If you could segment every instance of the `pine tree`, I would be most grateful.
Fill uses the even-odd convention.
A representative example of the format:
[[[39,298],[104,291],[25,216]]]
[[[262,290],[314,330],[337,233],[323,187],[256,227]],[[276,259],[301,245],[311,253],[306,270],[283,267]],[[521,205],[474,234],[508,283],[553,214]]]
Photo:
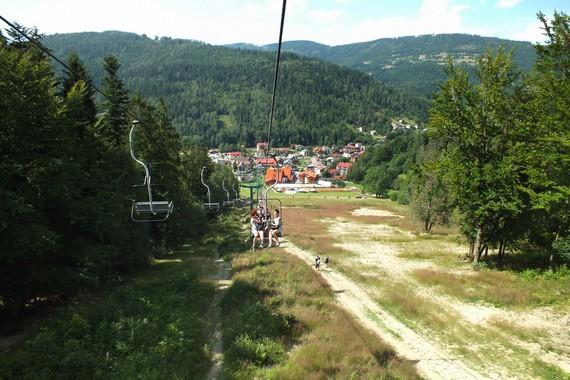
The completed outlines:
[[[64,99],[73,87],[80,81],[84,82],[84,89],[82,97],[81,106],[77,108],[78,112],[77,116],[81,115],[83,120],[91,124],[95,122],[96,112],[95,100],[94,99],[95,92],[91,86],[92,82],[84,65],[76,53],[70,55],[67,64],[71,70],[65,69],[64,72],[65,76],[61,81],[61,95]]]
[[[99,127],[99,135],[108,142],[109,146],[113,149],[125,149],[125,143],[129,125],[128,114],[128,107],[129,101],[128,92],[118,75],[120,64],[115,56],[109,55],[104,58],[104,67],[106,75],[103,81],[103,91],[107,97],[102,105],[106,113]]]

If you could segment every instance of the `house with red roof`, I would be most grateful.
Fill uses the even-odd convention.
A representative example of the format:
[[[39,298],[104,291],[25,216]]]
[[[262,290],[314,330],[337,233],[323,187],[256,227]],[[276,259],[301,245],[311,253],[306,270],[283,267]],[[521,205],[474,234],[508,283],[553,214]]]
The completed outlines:
[[[285,166],[279,169],[279,174],[278,183],[293,183],[293,171],[291,166]],[[270,185],[274,184],[277,178],[277,168],[273,167],[268,167],[265,176],[264,180],[266,185]]]
[[[277,164],[276,160],[272,157],[265,157],[263,158],[256,158],[255,161],[256,165],[271,166],[276,166]]]
[[[350,168],[353,164],[354,163],[348,162],[339,162],[336,167],[337,175],[345,178]]]
[[[318,178],[317,174],[309,170],[305,170],[302,172],[298,173],[297,178],[298,176],[298,182],[306,184],[312,184],[317,183]]]

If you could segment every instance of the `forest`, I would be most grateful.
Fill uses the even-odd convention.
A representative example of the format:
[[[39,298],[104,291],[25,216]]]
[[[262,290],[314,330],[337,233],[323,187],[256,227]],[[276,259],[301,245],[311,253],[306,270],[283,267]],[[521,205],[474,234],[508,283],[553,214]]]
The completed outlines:
[[[114,54],[124,65],[122,76],[126,87],[150,99],[163,98],[171,113],[173,124],[186,144],[219,147],[254,146],[257,141],[263,141],[269,110],[272,77],[275,56],[273,52],[245,51],[210,45],[200,42],[167,38],[154,39],[129,33],[115,32],[66,34],[46,36],[43,41],[58,57],[66,57],[73,51],[81,56],[95,83],[100,83],[103,74],[100,63],[105,54]],[[393,117],[408,117],[419,122],[426,120],[428,101],[387,86],[362,73],[318,60],[288,53],[283,55],[280,71],[275,131],[273,138],[275,145],[304,144],[343,144],[357,140],[368,141],[371,136],[357,132],[359,126],[385,134]]]
[[[1,209],[0,242],[0,319],[11,318],[39,300],[65,299],[81,290],[100,288],[118,281],[126,274],[148,265],[152,258],[176,249],[189,239],[200,237],[205,232],[206,216],[201,206],[206,191],[200,183],[200,170],[205,166],[207,179],[217,190],[224,177],[228,185],[235,182],[232,170],[215,166],[208,157],[206,148],[186,148],[183,155],[180,136],[174,127],[164,102],[130,94],[121,78],[121,63],[112,55],[106,55],[101,64],[103,73],[101,90],[106,96],[98,101],[85,65],[77,55],[71,55],[61,76],[56,75],[49,59],[43,52],[12,29],[0,37],[0,66],[12,68],[0,71],[0,145],[3,158],[0,168],[0,193],[5,202]],[[145,194],[132,187],[143,182],[144,172],[129,156],[128,128],[135,117],[141,123],[135,134],[134,147],[137,155],[152,165],[155,197],[174,201],[175,211],[166,224],[132,223],[129,217],[133,199],[144,201]],[[39,38],[35,30],[27,29],[27,33]]]
[[[551,21],[539,14],[548,42],[536,46],[537,62],[529,74],[523,75],[512,59],[512,51],[488,49],[477,61],[474,81],[464,68],[450,61],[446,69],[447,80],[441,87],[429,112],[427,131],[391,132],[384,143],[370,149],[352,168],[348,178],[362,183],[365,190],[413,206],[428,232],[434,224],[448,224],[452,218],[460,225],[462,233],[472,245],[469,255],[476,266],[489,249],[496,249],[501,266],[507,251],[540,253],[543,266],[554,267],[570,259],[570,68],[570,17],[563,13],[555,13]]]
[[[288,41],[284,43],[283,50],[305,56],[314,57],[366,73],[381,82],[429,99],[437,90],[439,85],[445,81],[445,74],[442,69],[447,57],[451,57],[463,66],[469,73],[474,75],[474,58],[484,53],[486,47],[497,48],[502,45],[508,50],[513,50],[513,59],[521,69],[527,71],[531,69],[536,58],[536,54],[531,43],[527,42],[456,33],[452,34],[409,36],[394,38],[384,38],[376,40],[335,46],[330,46],[308,41]],[[258,46],[249,44],[237,43],[226,46],[241,49],[270,51],[276,49],[276,44]]]

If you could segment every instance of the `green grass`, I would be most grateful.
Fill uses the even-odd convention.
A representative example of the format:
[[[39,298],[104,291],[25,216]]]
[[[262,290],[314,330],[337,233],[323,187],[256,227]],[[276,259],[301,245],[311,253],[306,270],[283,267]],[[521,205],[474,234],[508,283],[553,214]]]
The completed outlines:
[[[422,269],[414,271],[414,276],[417,280],[426,285],[436,287],[447,294],[468,302],[483,302],[505,307],[531,307],[560,304],[570,306],[570,271],[566,270],[567,274],[561,274],[557,276],[553,276],[546,274],[538,275],[528,280],[511,272],[481,271],[468,276],[450,273],[429,269]]]
[[[245,213],[233,212],[221,216],[213,222],[212,231],[199,242],[185,245],[182,251],[155,260],[151,267],[126,278],[123,285],[97,293],[87,294],[72,302],[42,323],[38,331],[25,341],[21,346],[0,352],[0,379],[72,379],[143,378],[148,379],[169,378],[178,379],[201,378],[210,366],[210,350],[209,345],[211,321],[208,312],[214,293],[214,284],[206,278],[217,270],[213,262],[216,252],[225,255],[244,247],[241,226]]]
[[[2,351],[0,365],[0,378],[41,379],[114,378],[188,378],[189,374],[199,374],[207,369],[209,360],[208,355],[205,312],[213,295],[213,288],[210,284],[200,281],[198,272],[193,269],[199,265],[199,260],[192,258],[192,252],[181,252],[171,259],[159,261],[151,268],[125,284],[105,293],[85,296],[75,304],[70,305],[46,321],[36,334],[25,341],[21,347]]]
[[[396,357],[395,353],[371,333],[357,325],[335,305],[333,294],[314,271],[297,259],[287,255],[278,249],[257,254],[241,254],[233,260],[234,284],[228,291],[223,301],[225,362],[224,369],[225,379],[249,379],[253,378],[274,379],[353,379],[418,378],[412,366]]]

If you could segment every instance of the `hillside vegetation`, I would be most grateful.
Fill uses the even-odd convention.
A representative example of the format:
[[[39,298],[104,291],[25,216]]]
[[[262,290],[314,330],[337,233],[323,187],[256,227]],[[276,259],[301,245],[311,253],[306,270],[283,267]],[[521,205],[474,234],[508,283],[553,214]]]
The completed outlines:
[[[530,75],[521,75],[510,53],[501,48],[487,51],[477,59],[475,79],[461,65],[451,64],[446,68],[447,79],[434,99],[426,132],[391,133],[382,144],[369,150],[352,169],[349,178],[363,183],[365,190],[413,205],[427,232],[436,223],[447,223],[454,212],[464,235],[470,243],[469,255],[476,266],[483,259],[501,267],[510,259],[505,252],[523,252],[529,257],[543,256],[541,266],[553,268],[569,259],[570,222],[568,201],[570,192],[570,154],[569,101],[570,46],[567,38],[570,22],[568,15],[555,13],[552,21],[540,14],[540,20],[550,36],[547,43],[536,47],[538,59]],[[487,254],[494,251],[498,254],[489,260]]]
[[[265,138],[275,57],[271,52],[242,51],[193,41],[166,38],[152,39],[134,34],[117,32],[83,33],[47,36],[42,40],[58,57],[65,57],[75,51],[85,62],[96,83],[100,82],[102,73],[99,66],[104,54],[114,54],[122,64],[122,77],[127,88],[151,99],[162,97],[170,109],[174,125],[184,138],[194,143],[210,146],[245,144],[251,146]],[[361,73],[314,59],[285,54],[281,64],[276,115],[276,126],[273,137],[275,145],[298,143],[303,144],[324,144],[343,143],[366,137],[355,130],[360,125],[379,132],[387,131],[391,117],[402,115],[421,121],[426,117],[427,102],[384,85]]]
[[[284,50],[305,56],[318,58],[353,69],[361,71],[380,81],[411,92],[417,95],[429,97],[437,90],[437,86],[445,81],[445,74],[442,68],[450,57],[457,63],[463,63],[472,74],[477,57],[488,48],[497,48],[502,45],[508,50],[514,49],[513,59],[523,70],[530,70],[536,57],[533,46],[528,42],[514,41],[496,38],[462,34],[441,34],[378,39],[378,40],[335,46],[325,45],[310,41],[290,41],[283,43]],[[236,48],[270,51],[276,48],[275,44],[260,46],[241,43],[227,45]]]

